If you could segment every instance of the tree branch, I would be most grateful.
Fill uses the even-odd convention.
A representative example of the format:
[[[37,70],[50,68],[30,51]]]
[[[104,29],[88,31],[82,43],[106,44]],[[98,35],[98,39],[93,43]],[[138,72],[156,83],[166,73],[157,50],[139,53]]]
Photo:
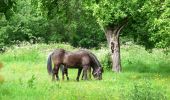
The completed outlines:
[[[116,35],[118,36],[120,32],[128,23],[128,17],[124,18],[123,20],[118,26],[116,30]]]
[[[114,24],[113,23],[108,25],[105,30],[109,30],[108,29],[113,31],[112,35],[113,34],[119,35],[120,31],[128,24],[128,17],[124,17],[126,18],[122,19],[122,21],[120,21],[120,23],[116,25]]]
[[[128,22],[124,24],[118,29],[118,30],[116,34],[119,35],[120,31],[128,24]]]

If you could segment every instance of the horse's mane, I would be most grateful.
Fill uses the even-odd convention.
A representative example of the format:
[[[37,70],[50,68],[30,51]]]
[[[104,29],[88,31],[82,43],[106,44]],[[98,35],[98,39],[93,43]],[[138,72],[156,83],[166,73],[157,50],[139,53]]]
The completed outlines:
[[[94,61],[96,65],[97,64],[98,67],[101,67],[101,65],[99,61],[95,55],[91,52],[85,49],[81,49],[81,51],[83,51],[87,52],[92,59],[93,63]]]
[[[52,52],[57,51],[65,53],[65,50],[63,49],[56,49]]]

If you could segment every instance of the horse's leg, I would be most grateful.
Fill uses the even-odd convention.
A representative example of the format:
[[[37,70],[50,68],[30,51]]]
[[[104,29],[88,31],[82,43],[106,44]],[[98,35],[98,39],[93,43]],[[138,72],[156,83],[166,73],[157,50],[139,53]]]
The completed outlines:
[[[88,74],[90,80],[91,78],[91,67],[88,67],[88,72],[89,76]]]
[[[56,74],[56,79],[59,80],[58,71],[59,73],[59,66],[57,64],[54,68],[54,78]]]
[[[56,71],[54,66],[52,74],[52,81],[56,80],[55,79],[55,77]],[[56,65],[54,64],[55,67]]]
[[[88,72],[89,76],[88,74],[90,80],[91,78],[91,67],[88,67]],[[82,79],[83,81],[84,75],[84,70],[83,72],[81,80]]]
[[[68,68],[67,67],[63,70],[65,70],[65,75],[66,73],[67,80],[69,80],[68,73]]]
[[[76,80],[79,81],[80,73],[81,75],[82,68],[79,68],[78,70],[78,74]]]
[[[62,66],[62,80],[64,80],[65,68],[65,66]]]
[[[83,80],[84,75],[84,71],[83,71],[81,80],[82,79]]]
[[[52,77],[52,81],[56,80],[55,79],[55,70],[53,68]]]
[[[84,66],[83,68],[84,80],[87,80],[87,72],[88,66]]]

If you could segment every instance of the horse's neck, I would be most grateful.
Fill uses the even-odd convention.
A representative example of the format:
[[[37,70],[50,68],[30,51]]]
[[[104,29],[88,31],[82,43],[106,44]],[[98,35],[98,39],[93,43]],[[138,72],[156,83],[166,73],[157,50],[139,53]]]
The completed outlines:
[[[99,69],[98,68],[98,66],[96,65],[94,65],[92,66],[93,70]]]
[[[97,58],[93,53],[89,52],[89,54],[93,62],[93,65],[96,67],[101,67],[100,63]]]

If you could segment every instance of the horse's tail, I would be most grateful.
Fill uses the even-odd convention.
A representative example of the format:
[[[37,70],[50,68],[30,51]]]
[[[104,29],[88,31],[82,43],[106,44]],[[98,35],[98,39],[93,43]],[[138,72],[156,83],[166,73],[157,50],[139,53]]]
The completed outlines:
[[[52,62],[51,57],[52,53],[51,52],[48,56],[47,63],[47,70],[50,76],[52,73]]]

